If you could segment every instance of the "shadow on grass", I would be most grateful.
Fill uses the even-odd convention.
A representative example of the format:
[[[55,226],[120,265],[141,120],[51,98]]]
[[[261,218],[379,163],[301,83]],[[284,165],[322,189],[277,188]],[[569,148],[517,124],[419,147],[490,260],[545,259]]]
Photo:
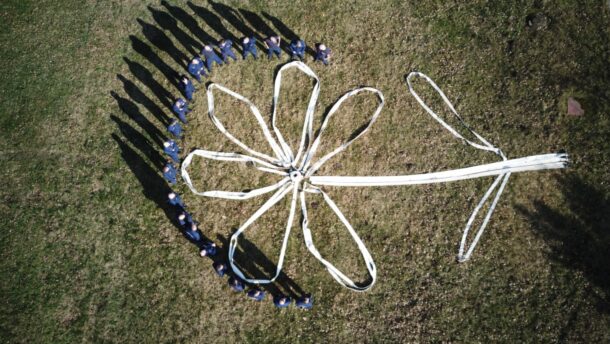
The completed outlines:
[[[183,68],[186,69],[188,62],[190,61],[186,54],[176,47],[172,41],[162,30],[155,26],[140,19],[137,20],[142,29],[143,34],[147,39],[150,42],[160,50],[163,51],[174,60],[176,64],[177,64]]]
[[[239,38],[229,31],[224,25],[221,18],[211,11],[204,7],[198,6],[189,1],[187,4],[195,14],[205,21],[205,23],[209,28],[215,32],[217,36],[226,39],[231,39],[234,43],[233,48],[241,52],[238,48],[240,48],[238,40]],[[217,42],[212,36],[206,34],[207,36],[204,42],[210,43]],[[196,21],[194,25],[197,25]]]
[[[118,135],[112,133],[112,137],[117,144],[121,152],[121,156],[131,171],[140,183],[143,190],[143,194],[165,212],[166,216],[171,220],[174,225],[179,225],[176,221],[177,215],[176,209],[167,203],[167,194],[172,190],[159,174],[157,169],[153,167],[135,150],[131,147],[137,139],[133,137],[129,139],[127,135],[122,138]],[[116,121],[120,121],[114,116],[110,116]],[[126,124],[119,124],[119,126],[129,126]],[[153,149],[151,146],[149,149]]]
[[[160,107],[141,90],[130,80],[120,74],[117,74],[117,79],[123,83],[123,88],[126,94],[130,97],[132,101],[143,106],[158,120],[165,126],[169,125],[170,119]],[[169,101],[167,105],[172,105]],[[117,101],[118,103],[118,99],[113,95]],[[128,113],[124,109],[123,112]],[[146,87],[154,86],[150,85]]]
[[[574,175],[558,176],[558,185],[562,185],[564,196],[568,206],[568,210],[552,208],[540,201],[534,203],[534,212],[519,205],[517,208],[533,225],[536,230],[536,234],[541,236],[547,242],[551,249],[549,258],[571,269],[581,271],[590,282],[602,290],[603,295],[595,295],[598,301],[597,307],[600,312],[610,313],[610,249],[610,203],[602,191]]]
[[[266,12],[262,12],[263,16],[269,20],[274,25],[277,30],[286,40],[286,44],[284,45],[288,54],[290,54],[288,44],[293,40],[301,39],[302,38],[292,30],[283,22],[278,18]],[[306,45],[306,53],[313,57],[315,56],[315,52],[310,45]]]
[[[200,52],[202,48],[202,44],[184,31],[178,26],[178,21],[172,16],[168,13],[160,10],[155,9],[148,5],[148,9],[151,13],[154,20],[159,26],[165,30],[169,31],[187,51],[190,57],[194,56]]]
[[[214,11],[218,14],[218,16],[224,19],[231,24],[234,28],[238,30],[242,36],[247,37],[257,36],[255,31],[247,25],[241,16],[238,10],[229,6],[216,2],[210,0],[209,3]],[[206,12],[196,12],[201,16],[206,16]],[[190,7],[195,8],[195,6],[191,3]],[[205,17],[202,19],[206,20]]]
[[[176,64],[184,69],[188,60],[187,54],[195,55],[204,43],[214,42],[213,37],[200,27],[195,19],[182,8],[162,1],[166,11],[148,7],[157,26],[139,19],[137,20],[148,43],[135,36],[130,36],[133,49],[138,54],[158,71],[152,70],[135,60],[124,56],[124,60],[134,78],[145,85],[147,89],[140,89],[135,82],[120,73],[116,76],[122,84],[125,97],[114,91],[110,93],[125,116],[110,115],[110,119],[117,125],[121,135],[111,134],[120,149],[122,158],[141,185],[144,195],[162,209],[167,217],[180,233],[184,234],[177,220],[180,209],[168,204],[166,195],[173,190],[162,177],[161,168],[167,163],[162,152],[162,143],[169,138],[165,128],[172,119],[162,108],[165,107],[171,111],[174,100],[179,96],[177,91],[175,96],[154,77],[159,73],[178,89],[180,74],[171,66]],[[212,6],[220,16],[205,8],[190,3],[186,4],[214,31],[221,37],[238,40],[223,24],[223,18],[248,37],[257,34],[241,18],[240,12],[228,6],[212,2]],[[244,239],[240,243],[237,255],[248,258],[238,266],[249,276],[274,275],[276,268],[275,264],[252,243]],[[259,286],[272,295],[284,294],[293,297],[304,296],[303,290],[285,274],[281,273],[275,283]],[[228,241],[228,237],[219,237],[217,255],[210,257],[214,262],[226,264]],[[270,27],[266,25],[261,17],[252,12],[241,10],[256,29],[271,34]],[[173,35],[185,52],[175,45],[166,33]],[[157,51],[165,52],[173,62],[165,61]],[[179,23],[185,26],[189,33],[180,28]],[[230,271],[228,275],[235,278],[234,272]],[[204,241],[211,241],[204,236]],[[200,246],[201,242],[192,244]]]
[[[138,62],[133,61],[126,57],[124,57],[124,60],[127,64],[131,73],[141,82],[149,88],[158,99],[166,108],[171,109],[173,104],[174,98],[172,94],[155,79],[150,71]],[[179,75],[172,73],[172,78],[176,82],[175,86],[177,87],[178,83],[178,79]],[[156,109],[155,112],[159,112]]]
[[[250,278],[265,278],[269,279],[275,275],[277,266],[255,245],[243,236],[240,236],[239,243],[235,251],[235,263],[246,276]],[[262,284],[258,287],[273,295],[278,295],[283,294],[295,298],[303,296],[305,294],[301,287],[297,284],[282,271],[278,276],[274,283],[268,284]],[[229,248],[230,236],[222,236],[218,235],[217,238],[221,242],[223,247]],[[237,231],[234,227],[233,232]]]

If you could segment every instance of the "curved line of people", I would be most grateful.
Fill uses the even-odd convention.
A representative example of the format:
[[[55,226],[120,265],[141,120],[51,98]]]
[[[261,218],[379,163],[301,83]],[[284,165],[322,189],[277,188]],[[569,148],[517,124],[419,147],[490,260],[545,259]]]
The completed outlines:
[[[215,242],[205,240],[199,228],[198,224],[186,210],[186,206],[179,195],[173,191],[168,194],[168,203],[176,209],[178,213],[177,220],[185,237],[199,248],[200,257],[211,257],[216,255],[217,249]],[[224,38],[216,47],[220,50],[222,61],[218,56],[211,45],[205,45],[201,53],[205,58],[205,67],[202,59],[198,56],[192,59],[188,67],[188,72],[201,83],[201,76],[207,76],[205,69],[211,72],[213,63],[220,65],[228,62],[228,58],[238,61],[231,49],[233,42]],[[183,129],[180,123],[187,124],[186,116],[190,111],[187,101],[192,101],[196,88],[187,76],[183,75],[180,81],[180,87],[186,99],[178,98],[171,108],[181,122],[174,119],[167,128],[168,132],[177,140],[181,140],[183,136]],[[163,150],[172,160],[167,162],[162,171],[164,179],[171,185],[175,185],[177,181],[177,171],[174,165],[180,163],[180,148],[174,139],[163,142]],[[279,36],[269,36],[264,43],[268,50],[268,58],[271,59],[274,55],[280,58],[281,54],[280,46],[281,40]],[[306,46],[304,40],[293,40],[290,45],[291,59],[304,60]],[[257,59],[256,39],[252,37],[242,39],[243,56],[244,61],[250,55]],[[323,44],[317,44],[314,61],[320,61],[327,65],[332,52]],[[294,300],[295,305],[302,309],[311,309],[313,305],[313,297],[308,293]],[[292,302],[292,298],[281,294],[273,296],[273,304],[279,308],[287,308]],[[237,292],[243,292],[246,288],[244,281],[235,276],[231,276],[228,282],[230,287]],[[266,293],[258,288],[250,288],[247,293],[248,297],[256,301],[264,300]],[[218,262],[213,264],[215,272],[221,277],[230,272],[226,263]]]
[[[212,71],[213,64],[215,63],[220,66],[229,62],[229,58],[238,61],[232,48],[234,42],[229,39],[221,39],[218,44],[208,44],[204,46],[199,56],[195,56],[190,62],[187,69],[189,74],[200,83],[202,76],[208,76]],[[266,38],[263,43],[267,49],[267,55],[270,60],[274,56],[281,58],[281,51],[280,46],[282,42],[280,36],[272,35]],[[258,58],[257,39],[253,36],[242,38],[241,43],[243,61],[251,54],[255,60]],[[289,50],[291,55],[291,59],[300,60],[305,60],[306,43],[301,39],[293,39],[289,45]],[[319,61],[327,65],[332,55],[332,51],[323,42],[315,45],[314,61]],[[188,100],[189,91],[185,91]],[[220,52],[220,58],[216,51]],[[192,97],[193,89],[190,93]]]

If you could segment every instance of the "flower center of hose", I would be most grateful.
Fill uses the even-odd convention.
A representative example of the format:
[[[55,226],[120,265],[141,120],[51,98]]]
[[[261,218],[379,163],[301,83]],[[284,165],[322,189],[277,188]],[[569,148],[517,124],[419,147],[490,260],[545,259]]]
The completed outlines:
[[[289,176],[293,184],[294,184],[298,185],[304,178],[303,174],[300,170],[296,169],[293,169],[289,171]]]

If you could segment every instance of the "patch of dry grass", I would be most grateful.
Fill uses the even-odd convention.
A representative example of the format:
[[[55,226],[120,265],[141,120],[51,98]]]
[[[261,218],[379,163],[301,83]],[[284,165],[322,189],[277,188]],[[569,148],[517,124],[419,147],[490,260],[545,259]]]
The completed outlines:
[[[608,249],[608,104],[608,8],[604,2],[586,3],[580,1],[499,3],[411,2],[310,2],[300,6],[281,1],[219,4],[214,2],[164,2],[149,5],[136,1],[106,2],[44,2],[6,2],[0,5],[0,72],[3,76],[0,160],[6,169],[2,200],[0,337],[11,342],[136,341],[306,342],[486,341],[608,341],[610,283],[605,253]],[[442,87],[469,125],[512,157],[567,149],[574,163],[568,171],[514,175],[471,262],[457,265],[454,258],[464,223],[490,180],[476,180],[443,185],[379,188],[329,188],[329,193],[370,248],[379,270],[379,283],[368,293],[352,293],[339,287],[305,249],[299,226],[293,229],[284,270],[287,276],[273,288],[312,292],[316,303],[313,311],[277,310],[268,302],[257,304],[231,292],[174,226],[163,200],[167,190],[158,171],[163,158],[158,145],[171,112],[167,106],[179,92],[170,77],[173,71],[184,72],[179,56],[188,56],[204,42],[225,35],[239,37],[252,30],[262,35],[273,29],[287,39],[294,31],[310,44],[322,40],[336,52],[330,68],[308,62],[321,79],[322,91],[316,111],[316,125],[327,107],[346,91],[363,83],[380,89],[388,100],[380,118],[368,134],[323,167],[319,174],[354,175],[428,172],[494,161],[494,157],[474,151],[457,142],[422,111],[407,90],[403,75],[414,69],[427,73]],[[341,225],[321,200],[310,197],[312,230],[323,254],[355,278],[365,279],[363,264]],[[279,62],[262,59],[216,68],[210,79],[250,98],[268,119],[270,112],[273,74]],[[198,198],[177,186],[207,236],[221,244],[265,199],[240,202]],[[287,217],[287,202],[279,204],[250,230],[245,251],[260,250],[261,254],[240,257],[241,262],[264,275],[275,260],[284,228],[274,223]],[[292,142],[298,139],[311,82],[299,74],[287,72],[280,102],[280,128]],[[197,161],[196,183],[200,189],[263,185],[273,180],[242,166],[228,167]],[[207,116],[203,85],[199,89],[183,149],[235,150],[213,127]],[[320,150],[330,150],[358,127],[375,106],[372,96],[350,101],[336,116]],[[266,146],[246,108],[221,95],[217,102],[219,115],[238,136],[260,148]],[[566,117],[565,102],[570,95],[583,104],[585,117]],[[439,111],[443,105],[422,82],[417,89]]]

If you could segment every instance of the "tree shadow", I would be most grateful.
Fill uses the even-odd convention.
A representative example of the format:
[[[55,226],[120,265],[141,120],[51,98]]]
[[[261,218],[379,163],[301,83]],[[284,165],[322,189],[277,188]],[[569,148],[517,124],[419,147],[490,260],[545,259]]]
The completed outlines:
[[[534,212],[522,206],[517,206],[518,211],[526,217],[533,225],[538,235],[546,241],[551,249],[549,258],[573,270],[581,271],[588,280],[602,290],[603,295],[594,295],[598,302],[597,307],[601,312],[610,313],[610,259],[610,201],[604,193],[593,185],[572,174],[566,174],[558,178],[558,185],[562,186],[568,209],[553,209],[539,200],[534,202]]]
[[[191,57],[197,55],[202,48],[201,44],[191,36],[178,27],[178,23],[176,19],[166,12],[155,9],[148,5],[148,10],[150,11],[155,22],[162,28],[172,33],[172,34],[185,49],[189,53]]]
[[[235,253],[235,264],[248,276],[252,278],[270,278],[274,276],[277,268],[276,264],[269,259],[258,247],[248,240],[242,235],[239,240],[239,244],[236,248]],[[273,283],[256,285],[260,288],[275,296],[280,295],[286,295],[295,298],[305,295],[305,293],[299,285],[297,284],[282,271]],[[226,236],[217,235],[218,239],[226,250],[229,246],[230,236]],[[236,231],[235,227],[232,232]]]

